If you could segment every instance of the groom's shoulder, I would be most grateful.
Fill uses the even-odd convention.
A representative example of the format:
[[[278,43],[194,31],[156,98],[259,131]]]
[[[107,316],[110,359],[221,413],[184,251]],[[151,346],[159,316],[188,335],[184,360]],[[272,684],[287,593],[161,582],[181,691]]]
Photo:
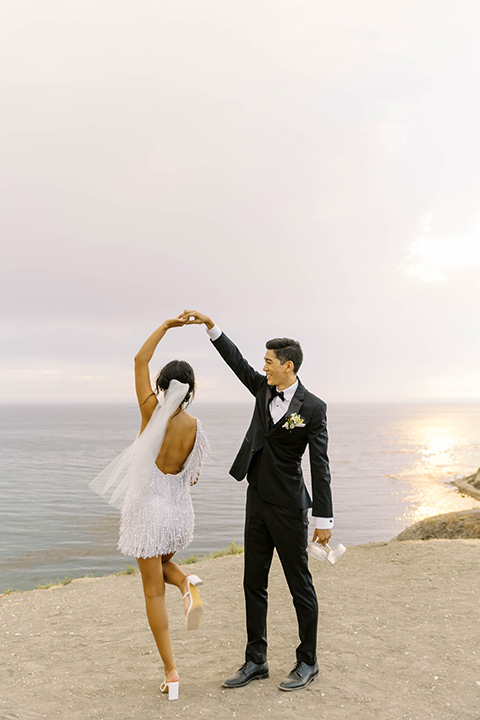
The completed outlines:
[[[304,404],[308,404],[313,410],[319,409],[324,412],[326,412],[327,406],[324,400],[319,397],[304,387],[305,393],[304,400]]]

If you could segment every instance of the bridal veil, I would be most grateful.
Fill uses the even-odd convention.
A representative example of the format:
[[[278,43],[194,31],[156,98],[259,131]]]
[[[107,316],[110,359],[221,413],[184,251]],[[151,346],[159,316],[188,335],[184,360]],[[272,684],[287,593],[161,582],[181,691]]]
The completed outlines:
[[[128,490],[130,497],[135,497],[141,494],[149,472],[154,464],[161,448],[169,420],[184,400],[189,390],[189,385],[173,379],[165,392],[162,404],[158,403],[147,425],[142,432],[138,434],[134,442],[129,446],[116,458],[90,483],[89,487],[115,508],[121,510]]]

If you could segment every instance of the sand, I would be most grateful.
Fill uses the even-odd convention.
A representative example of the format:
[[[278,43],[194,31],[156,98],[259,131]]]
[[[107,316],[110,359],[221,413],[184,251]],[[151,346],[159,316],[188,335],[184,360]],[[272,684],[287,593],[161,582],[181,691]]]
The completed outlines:
[[[379,543],[350,547],[337,565],[310,560],[320,605],[319,652],[320,676],[305,690],[285,694],[276,687],[293,666],[297,634],[295,614],[280,566],[274,559],[270,580],[269,639],[270,678],[236,690],[222,689],[221,681],[242,665],[245,639],[242,582],[243,555],[204,560],[188,568],[204,579],[205,620],[198,631],[186,632],[179,590],[169,587],[167,595],[172,639],[181,679],[179,702],[172,702],[158,692],[163,671],[146,621],[140,576],[118,576],[74,581],[71,585],[11,594],[0,599],[0,620],[2,631],[0,699],[0,720],[51,718],[113,720],[199,717],[216,719],[323,718],[330,720],[428,720],[480,720],[479,573],[480,540],[435,540]]]

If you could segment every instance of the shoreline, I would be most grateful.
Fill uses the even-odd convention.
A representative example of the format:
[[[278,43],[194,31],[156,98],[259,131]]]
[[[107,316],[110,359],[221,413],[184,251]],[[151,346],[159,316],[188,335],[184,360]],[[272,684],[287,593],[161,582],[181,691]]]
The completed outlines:
[[[454,511],[426,518],[411,525],[389,540],[374,541],[346,547],[362,547],[366,545],[383,544],[400,540],[417,540],[424,541],[434,539],[452,540],[457,539],[478,539],[478,532],[471,534],[463,532],[463,518],[466,517],[468,522],[472,513],[478,514],[474,510]],[[64,579],[57,578],[28,589],[20,589],[8,588],[0,593],[0,599],[14,593],[23,593],[65,586],[78,580],[97,579],[126,575],[136,575],[140,572],[136,565],[125,563],[125,569],[112,571],[102,575],[94,575],[89,573],[77,578],[66,575]],[[216,551],[211,551],[200,556],[194,553],[182,559],[177,560],[179,565],[191,565],[207,560],[230,555],[243,554],[244,550],[242,545],[233,540],[228,546]],[[459,492],[464,492],[480,502],[480,490],[471,485],[471,480],[480,478],[480,470],[471,476],[457,480],[452,480],[451,483],[457,487]],[[451,519],[449,532],[445,532],[445,526],[442,521]],[[476,517],[475,521],[478,526],[478,521]]]
[[[33,718],[54,718],[123,720],[127,718],[184,717],[188,708],[203,716],[247,720],[256,714],[288,720],[300,713],[340,720],[353,716],[360,720],[440,717],[444,720],[476,720],[480,677],[474,664],[475,640],[471,624],[480,591],[478,567],[479,540],[436,540],[424,541],[382,542],[351,546],[336,566],[311,559],[310,567],[319,598],[319,678],[306,689],[295,693],[280,693],[276,686],[293,667],[298,640],[295,613],[278,558],[274,558],[270,577],[268,622],[270,678],[237,690],[225,690],[220,683],[243,663],[245,628],[242,581],[243,559],[239,554],[201,560],[192,566],[206,584],[201,588],[206,614],[199,631],[186,632],[180,593],[168,586],[167,603],[174,651],[181,678],[179,703],[171,703],[158,692],[163,670],[146,620],[141,582],[137,575],[112,575],[101,578],[80,578],[64,586],[53,586],[46,592],[31,590],[4,596],[0,603],[0,621],[4,629],[3,682],[0,715]]]
[[[136,565],[126,563],[125,570],[119,570],[101,575],[95,575],[88,573],[78,578],[74,578],[67,575],[62,581],[58,578],[54,581],[48,581],[43,584],[39,584],[34,588],[22,590],[20,589],[8,588],[0,593],[0,599],[13,593],[30,592],[37,590],[47,590],[53,587],[59,587],[68,585],[78,580],[93,579],[100,579],[114,576],[129,575],[138,575],[140,571]],[[244,550],[242,545],[232,541],[228,547],[216,551],[212,551],[201,556],[196,554],[192,554],[184,559],[177,560],[178,565],[192,565],[205,560],[231,555],[243,554]]]
[[[472,484],[471,479],[472,478],[478,477],[479,473],[477,470],[477,473],[473,475],[466,478],[462,478],[457,480],[453,480],[452,483],[457,487],[460,492],[480,501],[480,489],[477,488]]]

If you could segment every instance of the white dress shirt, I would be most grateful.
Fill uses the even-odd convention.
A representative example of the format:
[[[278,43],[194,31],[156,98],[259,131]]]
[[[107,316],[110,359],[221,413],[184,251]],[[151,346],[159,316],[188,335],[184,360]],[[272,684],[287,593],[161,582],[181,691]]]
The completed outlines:
[[[277,394],[269,404],[269,410],[273,423],[275,424],[284,416],[287,411],[291,401],[298,387],[298,380],[283,391],[284,397],[283,401]]]
[[[291,401],[298,387],[298,379],[294,384],[283,390],[284,398],[283,402],[277,395],[270,403],[269,408],[270,414],[274,423],[278,422],[287,411]],[[315,517],[315,523],[316,529],[329,529],[333,528],[334,524],[333,518],[329,518]],[[207,329],[207,333],[212,341],[216,340],[221,336],[222,332],[218,326],[214,325],[211,329]]]

